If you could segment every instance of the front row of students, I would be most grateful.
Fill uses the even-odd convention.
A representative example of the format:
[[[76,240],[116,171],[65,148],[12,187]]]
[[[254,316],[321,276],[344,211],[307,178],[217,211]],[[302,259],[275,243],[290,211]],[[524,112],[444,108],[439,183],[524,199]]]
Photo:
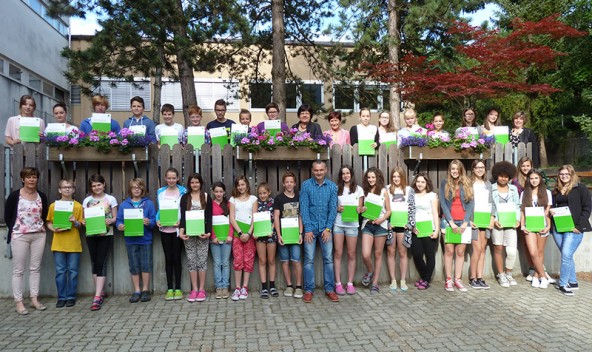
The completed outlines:
[[[340,295],[357,293],[354,284],[357,239],[360,232],[362,239],[362,257],[366,271],[361,281],[362,285],[370,287],[370,293],[377,293],[384,249],[387,245],[387,267],[391,281],[390,289],[406,291],[407,249],[410,248],[419,277],[414,286],[421,291],[431,286],[439,235],[444,236],[445,291],[468,291],[462,280],[466,244],[472,244],[469,284],[473,289],[489,289],[483,278],[485,248],[490,237],[494,249],[493,256],[497,279],[502,288],[516,285],[512,270],[516,261],[518,233],[524,237],[533,266],[532,287],[547,288],[550,282],[543,264],[547,236],[552,232],[562,257],[558,290],[570,296],[577,287],[573,255],[582,240],[582,233],[590,230],[589,218],[591,209],[590,192],[579,182],[572,165],[561,166],[553,193],[547,190],[541,172],[534,170],[527,172],[521,194],[515,184],[516,169],[510,162],[498,162],[492,167],[493,184],[485,179],[485,160],[474,160],[469,178],[461,161],[455,160],[449,164],[447,176],[442,180],[437,195],[428,174],[419,172],[408,186],[403,169],[393,168],[387,186],[381,169],[371,168],[364,174],[361,188],[357,183],[351,166],[342,166],[337,179],[338,207],[333,232],[335,267],[335,292]],[[126,209],[142,209],[143,231],[135,236],[124,236],[134,291],[129,302],[149,301],[152,266],[152,231],[156,226],[161,233],[168,289],[165,300],[182,299],[181,282],[181,248],[185,247],[192,289],[185,299],[191,302],[207,300],[205,286],[208,252],[212,253],[216,298],[246,299],[249,295],[248,284],[257,253],[261,283],[260,298],[277,297],[275,257],[278,251],[287,287],[283,294],[297,298],[303,297],[301,251],[303,225],[300,215],[295,175],[289,171],[282,176],[283,191],[273,199],[268,185],[262,182],[257,189],[258,197],[250,195],[248,179],[241,175],[235,181],[231,198],[227,200],[225,186],[220,181],[213,184],[211,197],[202,187],[204,181],[198,173],[189,175],[186,187],[179,185],[179,173],[173,167],[165,172],[166,185],[157,191],[158,210],[148,196],[145,182],[137,177],[128,184],[128,197],[119,206],[115,198],[105,193],[105,179],[100,175],[91,175],[88,186],[92,193],[80,204],[73,200],[74,184],[70,179],[59,183],[60,201],[74,204],[67,220],[73,224],[70,228],[56,226],[57,202],[48,207],[47,226],[54,234],[52,246],[56,263],[57,307],[75,305],[78,266],[81,249],[78,229],[90,220],[83,215],[87,209],[98,207],[105,220],[104,230],[87,236],[95,291],[91,309],[99,310],[103,303],[107,260],[113,241],[113,224],[126,234]],[[188,229],[188,211],[204,211],[204,233],[196,234]],[[287,243],[283,236],[283,222],[292,218],[298,231],[295,242]],[[256,218],[259,213],[269,217],[268,234],[254,238]],[[161,213],[172,203],[177,205],[177,223],[165,224]],[[342,284],[341,263],[345,245],[347,256],[347,281]],[[233,254],[234,290],[230,294],[230,254]],[[396,252],[399,256],[400,282],[397,286],[395,267]],[[226,227],[213,225],[226,217]]]

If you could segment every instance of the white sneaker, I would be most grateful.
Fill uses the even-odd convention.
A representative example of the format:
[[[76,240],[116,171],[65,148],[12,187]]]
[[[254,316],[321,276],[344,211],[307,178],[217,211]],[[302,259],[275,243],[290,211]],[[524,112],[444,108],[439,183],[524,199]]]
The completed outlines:
[[[233,293],[231,297],[232,300],[234,301],[238,301],[240,298],[241,290],[238,288],[236,288]]]
[[[548,287],[549,283],[550,283],[548,279],[544,278],[540,280],[540,285],[539,287],[543,289],[549,288]]]
[[[498,283],[503,287],[510,287],[510,284],[504,273],[500,273],[499,275],[498,273]]]
[[[239,299],[244,300],[248,298],[248,291],[246,287],[242,287],[240,290],[240,292]]]
[[[527,281],[531,282],[535,273],[535,270],[531,268],[529,268],[529,270],[528,274],[526,278]]]
[[[508,281],[511,287],[512,286],[516,286],[517,284],[516,280],[513,278],[512,273],[506,273],[505,276]]]
[[[540,286],[540,282],[539,278],[535,277],[533,277],[531,281],[531,286],[534,288],[539,288]]]
[[[545,274],[549,284],[555,284],[556,282],[556,280],[554,278],[550,277],[550,276],[546,271]]]

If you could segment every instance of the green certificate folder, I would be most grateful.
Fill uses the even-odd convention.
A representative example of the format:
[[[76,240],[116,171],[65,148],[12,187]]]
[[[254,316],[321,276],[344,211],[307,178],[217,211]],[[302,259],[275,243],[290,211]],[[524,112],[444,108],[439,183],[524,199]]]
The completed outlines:
[[[281,132],[281,121],[279,120],[265,120],[264,123],[264,128],[267,133],[271,136],[275,136],[278,134],[277,133]]]
[[[371,156],[375,155],[375,150],[371,145],[375,142],[372,138],[372,140],[359,140],[358,143],[358,152],[360,156],[366,155]]]
[[[56,201],[54,207],[54,214],[53,227],[57,229],[71,229],[73,223],[68,220],[73,214],[74,201]]]
[[[507,144],[509,141],[509,127],[507,126],[494,126],[493,131],[495,139],[495,142],[499,144]]]
[[[222,147],[228,144],[228,135],[225,127],[216,127],[218,128],[213,128],[209,130],[211,139],[212,145],[219,145]]]
[[[174,127],[164,126],[164,127],[160,129],[160,145],[168,145],[172,149],[175,144],[179,144],[179,140],[178,133],[177,129]]]
[[[357,211],[357,207],[359,206],[359,202],[358,198],[354,195],[347,195],[345,196],[340,196],[339,201],[343,207],[343,212],[342,210],[341,216],[342,222],[347,223],[355,222],[357,223],[359,219],[359,215]]]
[[[517,212],[516,203],[499,203],[497,206],[498,217],[498,221],[502,228],[510,228],[515,227],[517,220],[516,216]]]
[[[525,207],[525,225],[526,229],[530,232],[539,232],[545,228],[545,212],[544,207]]]
[[[460,233],[457,233],[453,232],[451,227],[447,227],[446,229],[445,236],[445,243],[450,244],[469,244],[471,243],[472,235],[472,229],[471,227],[467,227],[464,232]]]
[[[408,206],[407,202],[391,202],[391,213],[390,222],[392,226],[399,227],[404,227],[408,222]]]
[[[91,126],[92,130],[95,130],[101,132],[109,132],[111,129],[111,114],[103,114],[93,113],[91,117]]]
[[[240,229],[240,231],[244,233],[248,233],[250,229],[252,221],[252,215],[248,214],[237,213],[235,219]],[[238,238],[239,236],[237,232],[235,230],[234,236]]]
[[[417,237],[419,238],[431,236],[434,231],[433,220],[432,214],[424,212],[416,212],[416,224],[415,226],[418,231]]]
[[[22,117],[19,119],[20,131],[20,140],[24,142],[40,142],[40,135],[39,137],[41,119],[34,117]]]
[[[230,228],[229,217],[222,215],[216,215],[212,217],[212,227],[214,234],[219,242],[224,242],[227,240]]]
[[[197,236],[205,234],[205,214],[204,210],[192,210],[190,211],[186,211],[185,215],[186,223],[185,230],[185,234],[189,236]]]
[[[380,144],[386,146],[388,151],[388,147],[392,145],[395,146],[397,145],[397,136],[396,132],[390,132],[382,135],[380,140]]]
[[[552,209],[554,213],[553,217],[555,226],[557,232],[572,232],[575,226],[571,213],[568,207],[560,207]]]
[[[371,193],[364,197],[364,206],[366,207],[366,211],[361,215],[365,218],[371,220],[375,220],[379,218],[384,205],[384,197]]]
[[[492,208],[490,203],[478,203],[476,202],[475,206],[473,223],[479,228],[484,229],[489,227],[491,222]]]
[[[234,147],[236,146],[235,139],[236,136],[241,135],[245,136],[248,134],[249,130],[249,126],[245,125],[238,124],[234,124],[232,125],[231,126],[231,133],[230,144]]]
[[[263,212],[258,212],[253,214],[253,236],[257,238],[260,237],[268,237],[272,235],[272,230],[271,215],[269,211],[265,211]]]
[[[205,142],[205,127],[201,126],[191,126],[187,128],[187,143],[192,145],[195,149],[200,149],[201,147]]]
[[[124,209],[124,236],[143,236],[144,234],[143,213],[143,209]]]
[[[283,218],[279,221],[281,221],[281,234],[284,244],[298,244],[300,235],[299,224],[298,217],[293,218]]]
[[[104,207],[93,207],[84,209],[84,214],[86,225],[86,235],[89,236],[102,234],[106,234],[108,232],[106,224],[106,220]]]
[[[164,199],[159,204],[159,220],[161,226],[175,226],[179,220],[179,200],[174,200]]]
[[[65,136],[66,134],[66,124],[64,123],[48,123],[46,127],[45,133],[47,137],[58,136]]]

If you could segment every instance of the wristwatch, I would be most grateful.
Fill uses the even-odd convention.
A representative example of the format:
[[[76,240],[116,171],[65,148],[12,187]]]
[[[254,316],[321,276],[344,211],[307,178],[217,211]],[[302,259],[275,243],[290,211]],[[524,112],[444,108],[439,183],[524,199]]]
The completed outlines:
[[[333,231],[329,228],[327,228],[324,230],[330,233]]]
[[[239,231],[238,234],[239,237],[243,235],[243,232],[241,231]]]

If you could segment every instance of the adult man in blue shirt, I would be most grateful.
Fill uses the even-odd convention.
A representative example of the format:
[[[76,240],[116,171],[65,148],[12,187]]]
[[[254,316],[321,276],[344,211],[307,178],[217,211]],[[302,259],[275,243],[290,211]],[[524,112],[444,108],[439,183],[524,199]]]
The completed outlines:
[[[323,262],[324,291],[327,297],[334,302],[338,303],[339,299],[335,292],[333,257],[333,251],[332,228],[337,214],[337,187],[335,183],[325,178],[327,167],[325,161],[315,160],[312,166],[313,178],[307,180],[302,184],[300,194],[300,208],[304,231],[304,288],[305,292],[303,299],[305,303],[311,303],[315,284],[314,260],[316,247],[318,241],[322,250]]]

